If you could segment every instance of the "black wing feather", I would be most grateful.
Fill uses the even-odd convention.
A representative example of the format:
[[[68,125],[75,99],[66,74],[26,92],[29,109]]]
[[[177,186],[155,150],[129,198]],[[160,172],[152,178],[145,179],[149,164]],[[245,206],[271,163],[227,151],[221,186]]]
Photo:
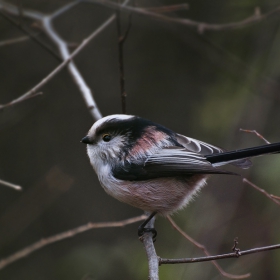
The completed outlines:
[[[189,176],[195,174],[237,174],[222,170],[215,167],[202,156],[192,152],[190,152],[185,149],[177,147],[170,147],[168,148],[162,149],[157,153],[153,154],[141,162],[128,162],[121,168],[114,168],[113,173],[114,177],[122,180],[139,181],[157,178],[170,177],[182,177]]]

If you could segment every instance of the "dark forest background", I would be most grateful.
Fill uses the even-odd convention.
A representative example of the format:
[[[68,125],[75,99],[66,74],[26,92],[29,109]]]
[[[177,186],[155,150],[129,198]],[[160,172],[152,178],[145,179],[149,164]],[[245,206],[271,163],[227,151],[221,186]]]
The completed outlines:
[[[124,57],[125,83],[127,95],[127,113],[141,116],[162,124],[178,132],[230,150],[264,144],[261,139],[252,134],[240,132],[240,128],[255,129],[271,142],[280,141],[280,44],[279,13],[257,23],[232,30],[199,32],[194,28],[132,14],[130,32],[124,44]],[[22,185],[23,191],[19,192],[0,185],[0,258],[4,258],[18,250],[42,238],[91,222],[120,220],[142,214],[140,210],[121,203],[108,196],[100,186],[87,158],[85,146],[79,142],[94,122],[86,107],[81,95],[66,68],[42,88],[43,95],[28,100],[0,111],[0,179]],[[188,234],[207,247],[212,255],[230,252],[234,238],[238,236],[240,249],[246,249],[280,243],[279,206],[241,181],[241,176],[213,176],[197,198],[184,210],[172,217]],[[25,279],[79,280],[88,275],[89,279],[147,279],[147,261],[145,252],[137,236],[137,223],[123,228],[96,229],[46,247],[0,271],[0,279],[6,280]],[[93,90],[95,99],[103,115],[121,113],[117,33],[115,20],[76,56],[75,61],[89,87]],[[61,62],[31,39],[20,42],[0,47],[0,103],[4,104],[21,95],[40,81]],[[203,22],[221,24],[240,21],[252,15],[257,6],[264,13],[275,9],[280,1],[237,0],[233,1],[214,1],[189,0],[189,9],[167,13],[168,16],[187,18]],[[79,43],[115,11],[100,5],[82,3],[55,19],[54,26],[64,39],[72,43]],[[245,256],[238,259],[220,260],[219,264],[228,272],[233,274],[252,273],[252,279],[278,279],[280,272],[280,250]],[[158,218],[156,222],[158,237],[155,246],[159,256],[171,258],[203,256],[202,252],[182,238],[164,218]],[[239,173],[270,193],[279,195],[280,157],[275,155],[253,159],[253,166],[248,170],[228,169]],[[219,279],[223,278],[211,263],[160,266],[160,279]],[[70,1],[45,1],[24,0],[8,2],[16,5],[20,2],[23,8],[47,13],[51,13]],[[23,36],[22,32],[0,15],[0,41]],[[56,47],[33,21],[23,18],[22,24],[27,27],[56,52]],[[181,3],[174,0],[138,0],[135,7],[155,7]],[[122,29],[127,27],[129,14],[122,11]]]

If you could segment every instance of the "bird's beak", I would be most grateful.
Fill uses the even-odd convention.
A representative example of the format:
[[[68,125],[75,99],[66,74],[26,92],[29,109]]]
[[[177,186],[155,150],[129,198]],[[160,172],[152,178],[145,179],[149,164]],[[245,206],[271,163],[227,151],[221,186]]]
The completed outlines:
[[[90,139],[88,135],[86,136],[83,138],[82,138],[81,142],[87,144],[92,144],[93,143]]]

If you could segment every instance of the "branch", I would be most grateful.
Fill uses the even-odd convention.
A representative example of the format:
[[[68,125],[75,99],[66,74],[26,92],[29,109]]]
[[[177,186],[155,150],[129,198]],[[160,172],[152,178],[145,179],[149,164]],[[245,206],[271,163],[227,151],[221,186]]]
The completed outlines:
[[[272,194],[270,194],[263,189],[254,184],[245,178],[243,178],[243,182],[248,184],[248,185],[252,187],[263,194],[275,203],[279,205],[280,205],[280,197]],[[248,133],[252,133],[254,134],[268,144],[270,144],[270,142],[268,140],[264,138],[264,136],[259,133],[255,130],[249,130],[240,128],[240,132],[241,131]]]
[[[36,251],[46,246],[65,239],[73,237],[79,234],[89,230],[100,228],[117,227],[121,227],[140,221],[147,219],[146,215],[142,215],[135,217],[115,222],[88,223],[88,224],[80,226],[70,230],[40,240],[40,241],[36,242],[13,254],[4,259],[0,260],[0,270],[9,265],[17,261],[22,258],[26,257]]]
[[[61,64],[35,87],[25,94],[9,103],[9,106],[13,105],[24,100],[29,96],[35,93],[40,87],[46,83],[52,78],[64,67],[68,64],[68,69],[71,75],[75,82],[78,86],[83,97],[92,116],[96,120],[101,118],[101,114],[92,96],[92,93],[90,89],[87,85],[82,76],[75,65],[71,60],[80,52],[87,43],[102,31],[106,27],[113,21],[114,17],[111,17],[106,21],[98,28],[86,39],[82,43],[71,55],[68,49],[67,44],[64,40],[63,41],[54,29],[52,25],[52,19],[65,12],[81,1],[76,1],[62,7],[51,15],[45,15],[41,13],[34,11],[22,9],[21,14],[26,17],[40,21],[46,33],[56,44],[59,49],[61,55],[64,60],[65,61]],[[17,7],[13,5],[0,1],[0,8],[14,15],[19,16],[19,11]],[[6,106],[5,105],[1,105],[0,109]]]
[[[6,181],[0,180],[0,184],[14,189],[20,191],[18,190],[22,190],[22,187],[18,185],[16,185],[12,183]]]
[[[82,1],[79,0],[78,0],[71,2],[63,6],[50,15],[51,18],[53,19],[61,15],[78,4]]]
[[[25,94],[18,98],[8,103],[1,105],[0,103],[0,112],[2,108],[3,109],[7,107],[13,106],[13,105],[24,101],[41,95],[44,93],[42,92],[34,93],[36,92],[31,90],[32,92],[30,94]],[[29,93],[31,91],[27,92]]]
[[[57,60],[61,63],[61,59],[59,55],[49,46],[38,37],[36,37],[38,36],[31,33],[31,32],[12,18],[8,16],[2,12],[0,12],[0,15],[5,19],[11,24],[20,30],[21,32],[25,34],[36,43],[50,54]],[[20,10],[17,9],[18,12],[20,17],[22,16],[21,11],[22,13],[22,9]],[[1,9],[1,4],[0,7]]]
[[[0,41],[0,47],[1,47],[13,44],[24,41],[28,40],[30,38],[27,36],[22,36],[17,38],[11,39]]]
[[[129,6],[121,6],[114,2],[106,0],[83,0],[83,2],[88,2],[100,4],[109,8],[114,9],[121,9],[154,19],[179,24],[193,28],[195,28],[201,33],[208,30],[212,31],[231,30],[240,28],[254,24],[263,20],[273,15],[280,13],[280,5],[273,10],[264,14],[260,14],[259,9],[257,9],[253,15],[248,17],[243,20],[236,22],[224,24],[213,24],[186,19],[170,17],[168,16],[153,12],[144,8],[137,8]]]
[[[236,248],[237,242],[235,239],[233,249],[234,253],[223,254],[221,255],[210,256],[208,252],[206,253],[207,257],[191,258],[173,259],[159,258],[159,265],[164,264],[169,264],[190,263],[198,262],[211,261],[220,259],[233,258],[237,258],[241,256],[260,252],[278,249],[280,249],[280,244],[279,244],[257,248],[241,251],[239,250],[241,249]],[[204,246],[198,243],[179,228],[172,219],[168,216],[167,219],[171,222],[172,226],[182,234],[185,238],[189,240],[193,243],[200,248],[201,246],[202,248],[200,249],[206,250]],[[231,275],[234,276],[229,278],[239,279],[246,278],[250,276],[250,274],[246,274],[244,275]]]
[[[47,34],[56,44],[59,49],[61,55],[66,62],[67,60],[68,68],[69,72],[79,89],[90,112],[94,119],[97,120],[101,118],[102,116],[93,97],[91,90],[86,83],[78,69],[73,61],[71,61],[75,55],[73,56],[74,52],[76,54],[83,48],[77,48],[71,55],[68,48],[67,43],[61,39],[55,31],[52,25],[51,17],[44,17],[43,22],[43,26]],[[87,45],[91,39],[92,39],[98,34],[113,21],[112,16],[106,21],[87,38],[83,42],[83,47]]]
[[[126,97],[127,95],[125,89],[124,66],[123,57],[123,46],[131,27],[131,13],[129,16],[128,22],[128,26],[124,34],[125,35],[122,35],[121,24],[121,14],[119,10],[118,9],[116,16],[117,29],[118,37],[118,54],[119,62],[120,88],[121,95],[122,113],[126,115]]]
[[[279,200],[280,200],[280,196],[275,196],[277,195],[270,194],[271,197],[276,199]]]
[[[114,20],[115,16],[112,16],[106,21],[98,28],[87,38],[82,42],[76,50],[47,76],[38,84],[29,91],[23,95],[16,99],[8,103],[9,104],[0,105],[0,109],[5,108],[3,107],[11,106],[18,103],[23,101],[35,94],[37,90],[47,83],[71,61],[83,48],[105,28]],[[82,92],[83,96],[90,111],[93,117],[97,119],[101,118],[101,114],[89,90]],[[74,76],[77,74],[77,82],[81,82],[81,87],[83,87],[82,83],[83,80],[79,72],[75,72],[76,68],[72,63],[70,67]],[[45,23],[49,23],[48,18],[47,18]],[[88,88],[85,85],[84,88]]]
[[[17,103],[21,102],[25,100],[30,96],[36,93],[39,88],[45,84],[67,65],[68,65],[68,69],[74,81],[78,87],[91,114],[95,120],[99,120],[102,116],[92,95],[91,89],[89,88],[78,69],[72,60],[83,48],[88,42],[94,38],[110,24],[114,20],[116,16],[114,15],[111,16],[91,34],[88,38],[84,40],[78,48],[70,55],[67,42],[62,39],[58,34],[53,27],[52,22],[53,19],[59,16],[75,6],[82,1],[78,0],[65,5],[50,15],[48,15],[35,11],[23,9],[19,9],[14,5],[7,3],[3,1],[0,1],[0,9],[17,16],[21,16],[40,21],[46,33],[50,38],[57,46],[64,61],[52,72],[38,84],[33,88],[29,91],[20,97],[8,103],[9,104],[0,105],[0,110],[7,106],[11,106]],[[125,0],[120,6],[121,7],[126,6],[129,0]]]
[[[12,4],[8,3],[4,1],[0,1],[0,8],[1,10],[13,15],[26,17],[34,20],[41,21],[42,19],[45,15],[42,13],[36,11],[24,9],[19,10],[18,7]]]
[[[173,259],[169,259],[159,258],[159,261],[160,265],[163,264],[170,264],[189,263],[200,262],[217,260],[220,259],[234,258],[238,258],[241,256],[257,253],[271,250],[280,249],[280,243],[276,245],[266,246],[258,248],[251,249],[232,253],[225,254],[212,256],[203,257],[195,258],[191,258]],[[250,275],[249,273],[247,277],[251,276]]]
[[[249,133],[253,133],[254,134],[268,144],[269,144],[271,143],[260,134],[255,130],[249,130],[240,128],[239,130],[243,132]]]
[[[179,4],[171,5],[156,7],[147,7],[145,8],[146,10],[155,12],[160,13],[165,13],[174,12],[182,10],[187,10],[189,9],[189,5],[185,3],[186,4],[182,3],[184,4]]]
[[[185,238],[201,250],[202,250],[207,257],[210,257],[210,254],[204,245],[201,244],[196,241],[184,232],[174,221],[170,216],[167,216],[167,218],[171,224],[174,229],[176,230]],[[242,279],[250,277],[250,273],[242,275],[236,275],[230,274],[224,271],[216,261],[212,260],[212,262],[213,264],[222,275],[228,278],[235,279]],[[161,260],[168,260],[168,265],[172,260],[168,259],[164,259],[160,258],[159,261],[159,265],[164,264],[166,264]],[[193,259],[192,257],[191,260]]]
[[[149,280],[159,280],[159,264],[158,257],[155,250],[153,239],[153,233],[149,232],[146,232],[141,238],[143,241],[144,246],[147,256],[148,260],[149,272]],[[148,228],[154,228],[155,217],[153,217],[149,222],[147,225]]]
[[[245,178],[243,178],[243,182],[248,184],[248,185],[252,187],[263,194],[271,200],[278,205],[280,205],[279,197],[274,195],[270,194],[263,189],[258,187],[258,186],[254,184]]]

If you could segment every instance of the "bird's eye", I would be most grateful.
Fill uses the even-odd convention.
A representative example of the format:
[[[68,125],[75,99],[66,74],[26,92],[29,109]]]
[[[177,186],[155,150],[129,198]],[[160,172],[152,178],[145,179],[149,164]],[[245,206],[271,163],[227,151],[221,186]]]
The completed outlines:
[[[111,139],[111,135],[109,134],[103,134],[102,138],[104,142],[109,142]]]

